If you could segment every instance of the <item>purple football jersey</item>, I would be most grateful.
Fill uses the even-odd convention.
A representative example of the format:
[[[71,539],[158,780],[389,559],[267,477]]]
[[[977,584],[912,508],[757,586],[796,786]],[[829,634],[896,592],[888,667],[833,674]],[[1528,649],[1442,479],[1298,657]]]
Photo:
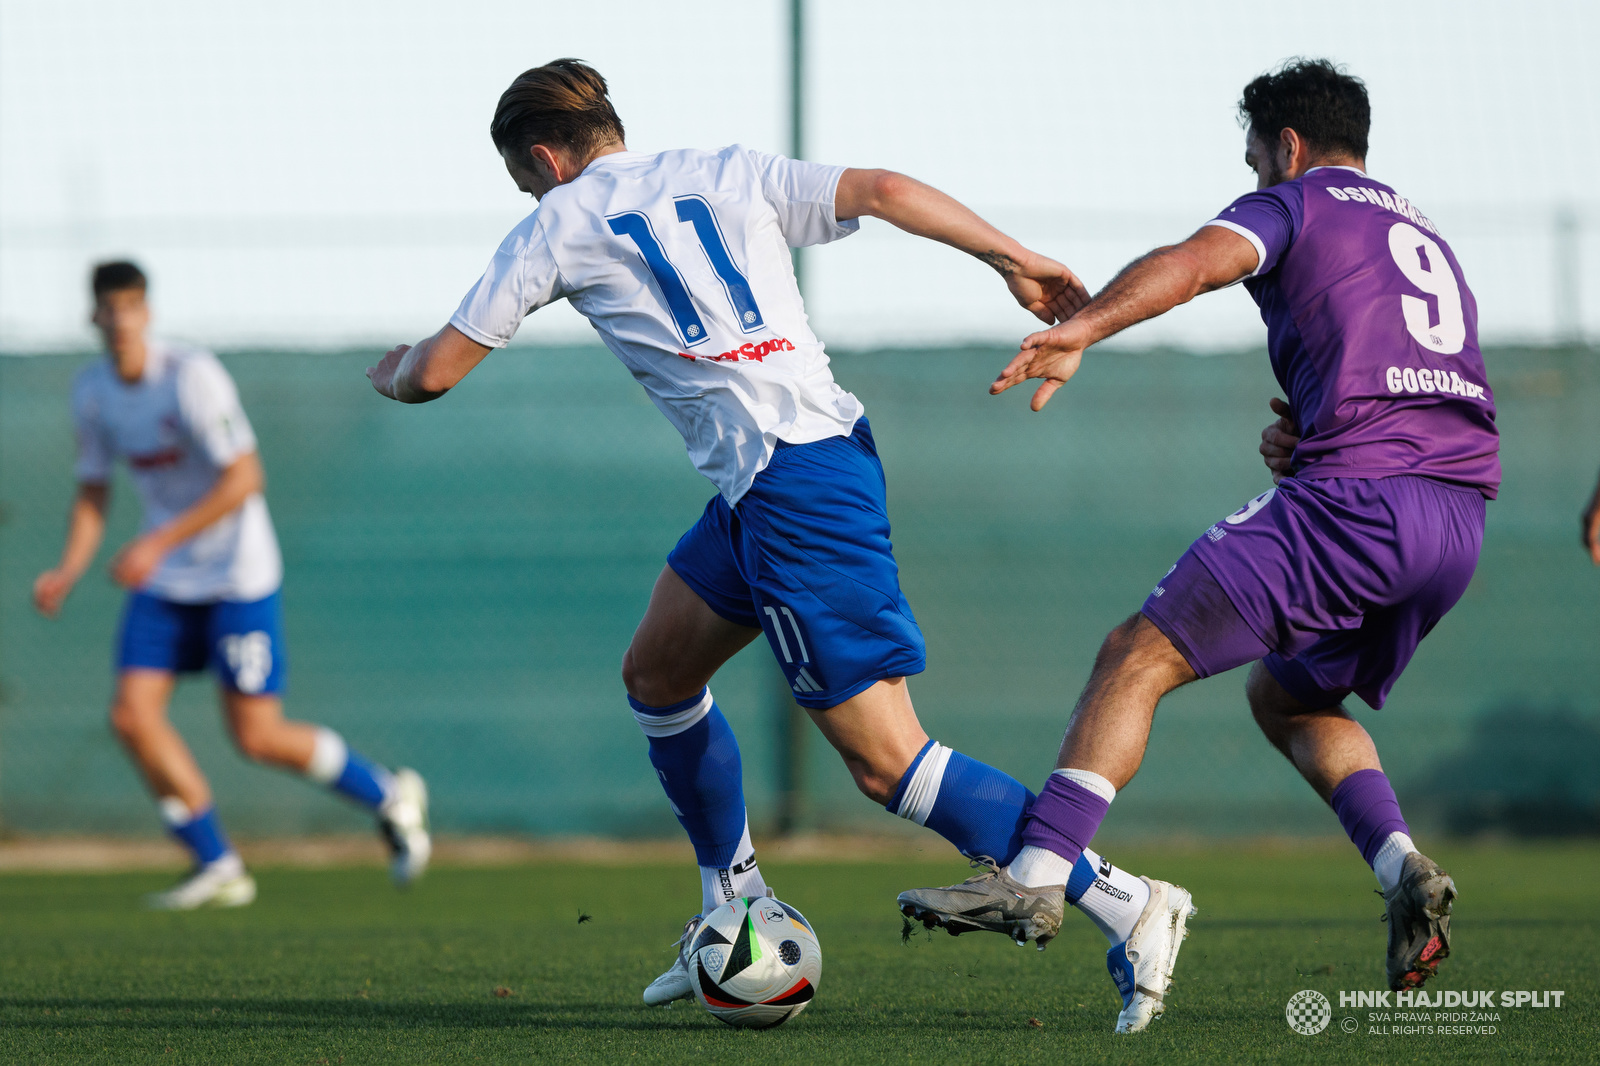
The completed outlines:
[[[1249,239],[1260,255],[1257,270],[1244,284],[1262,311],[1274,373],[1287,395],[1302,436],[1293,460],[1297,478],[1371,478],[1418,475],[1471,486],[1493,499],[1501,479],[1495,411],[1477,338],[1477,307],[1453,253],[1432,222],[1390,188],[1349,167],[1316,167],[1300,178],[1240,197],[1213,222]]]

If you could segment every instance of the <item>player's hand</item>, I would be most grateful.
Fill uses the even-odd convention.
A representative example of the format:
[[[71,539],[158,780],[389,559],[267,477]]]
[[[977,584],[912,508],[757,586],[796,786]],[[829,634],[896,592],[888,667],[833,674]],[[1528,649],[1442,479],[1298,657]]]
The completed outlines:
[[[1272,398],[1269,402],[1272,411],[1280,417],[1262,430],[1259,450],[1275,484],[1292,475],[1292,455],[1300,440],[1296,423],[1292,419],[1292,410],[1286,402],[1278,398]]]
[[[1019,305],[1048,325],[1064,322],[1090,301],[1090,294],[1079,278],[1065,265],[1043,256],[1034,255],[1025,263],[1016,264],[1013,270],[1005,274],[1006,284]]]
[[[37,577],[33,586],[33,599],[36,609],[45,616],[51,618],[56,617],[76,582],[76,577],[62,568],[56,568],[42,572]]]
[[[375,367],[367,367],[366,374],[376,391],[390,399],[401,400],[395,391],[395,376],[401,362],[412,346],[408,344],[402,344],[386,353]]]
[[[117,583],[131,590],[141,587],[159,567],[167,551],[166,546],[152,534],[146,534],[131,541],[121,549],[110,562],[110,574]]]
[[[1056,390],[1074,375],[1080,364],[1083,352],[1090,343],[1088,330],[1077,322],[1069,320],[1048,330],[1033,334],[1024,339],[1019,352],[990,387],[990,395],[997,395],[1029,379],[1038,378],[1044,379],[1032,398],[1030,406],[1034,412],[1040,411]]]
[[[1594,564],[1600,567],[1600,486],[1596,491],[1582,517],[1582,539],[1584,547],[1589,553]]]

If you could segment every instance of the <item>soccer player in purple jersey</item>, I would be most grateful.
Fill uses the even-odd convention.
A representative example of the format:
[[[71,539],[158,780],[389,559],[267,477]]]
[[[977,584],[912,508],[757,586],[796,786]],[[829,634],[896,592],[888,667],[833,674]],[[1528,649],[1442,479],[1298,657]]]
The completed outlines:
[[[1055,770],[1026,818],[1022,850],[1010,864],[957,887],[908,891],[899,898],[905,913],[959,931],[987,929],[1042,943],[1056,933],[1067,900],[1090,913],[1113,941],[1107,962],[1124,1000],[1117,1031],[1136,1031],[1160,1013],[1192,903],[1186,890],[1083,858],[1110,802],[1139,768],[1159,698],[1190,681],[1254,662],[1245,688],[1256,722],[1334,811],[1381,884],[1388,920],[1387,977],[1395,990],[1420,986],[1448,953],[1453,881],[1415,847],[1372,740],[1341,704],[1352,693],[1378,709],[1421,641],[1463,594],[1477,564],[1487,499],[1495,497],[1500,478],[1493,404],[1478,346],[1476,305],[1446,240],[1412,203],[1365,172],[1370,110],[1364,85],[1326,61],[1296,60],[1246,86],[1240,106],[1259,191],[1243,196],[1182,244],[1156,250],[1127,267],[1086,307],[1061,325],[1030,336],[990,389],[996,394],[1036,377],[1035,412],[1076,372],[1087,347],[1206,292],[1242,281],[1262,311],[1274,372],[1289,398],[1261,448],[1280,481],[1199,536],[1132,617],[1107,636],[1070,721]]]

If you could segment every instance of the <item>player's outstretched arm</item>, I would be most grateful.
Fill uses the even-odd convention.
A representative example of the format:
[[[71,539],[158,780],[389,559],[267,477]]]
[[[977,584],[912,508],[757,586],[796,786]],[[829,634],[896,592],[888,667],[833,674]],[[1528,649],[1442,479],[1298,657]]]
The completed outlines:
[[[159,567],[163,558],[175,548],[241,507],[250,496],[264,489],[264,473],[257,452],[251,451],[233,460],[221,473],[209,491],[188,508],[160,526],[137,537],[120,549],[110,564],[111,575],[118,583],[129,589],[140,588]]]
[[[990,266],[1000,274],[1018,303],[1047,324],[1066,320],[1088,302],[1089,294],[1080,280],[1064,265],[1033,252],[1004,234],[955,199],[923,183],[899,173],[885,170],[846,169],[840,178],[835,197],[835,218],[846,220],[867,216],[879,218],[911,234],[936,240],[967,252]]]
[[[990,387],[991,394],[998,394],[1031,378],[1044,379],[1031,401],[1031,409],[1038,412],[1054,392],[1076,372],[1085,348],[1142,321],[1155,317],[1206,292],[1225,287],[1248,276],[1258,264],[1256,248],[1245,237],[1221,227],[1206,226],[1181,244],[1156,249],[1123,269],[1105,289],[1066,322],[1023,339],[1019,353]]]
[[[460,382],[492,350],[468,337],[448,323],[439,332],[415,345],[401,345],[389,351],[376,366],[367,368],[366,373],[374,388],[383,395],[404,403],[421,403],[433,400]]]
[[[1582,537],[1584,546],[1589,553],[1595,565],[1600,567],[1600,483],[1598,485],[1582,518]]]
[[[70,510],[68,533],[62,554],[57,566],[38,575],[32,587],[35,607],[46,617],[55,617],[72,589],[91,564],[103,539],[109,488],[105,483],[84,482],[79,484]]]

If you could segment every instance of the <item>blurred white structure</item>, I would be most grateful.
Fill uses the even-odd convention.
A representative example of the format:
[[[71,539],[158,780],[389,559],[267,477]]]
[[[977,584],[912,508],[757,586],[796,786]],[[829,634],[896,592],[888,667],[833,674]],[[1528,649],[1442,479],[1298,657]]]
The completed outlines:
[[[0,1],[0,351],[85,346],[87,265],[108,255],[136,256],[151,271],[163,330],[214,344],[350,345],[409,341],[440,326],[508,228],[533,206],[506,180],[486,134],[497,95],[519,70],[561,55],[582,56],[607,74],[634,149],[743,142],[781,151],[786,141],[786,0],[580,5],[510,0],[282,2],[249,8],[176,0],[135,5],[107,0]],[[808,144],[815,159],[906,170],[967,200],[1024,241],[1069,263],[1096,287],[1133,255],[1186,234],[1251,184],[1233,108],[1244,81],[1293,54],[1330,55],[1367,80],[1375,108],[1371,170],[1422,206],[1454,244],[1480,301],[1485,339],[1543,341],[1600,336],[1600,70],[1587,53],[1600,35],[1600,7],[1587,2],[1403,2],[1369,13],[1345,6],[1154,2],[1088,6],[810,0]],[[981,264],[869,224],[860,235],[808,258],[809,298],[820,334],[835,346],[1014,340],[1032,328]],[[1260,342],[1264,331],[1239,290],[1211,297],[1127,334],[1128,342],[1212,349]],[[539,313],[519,340],[586,337],[583,321],[563,306]]]

